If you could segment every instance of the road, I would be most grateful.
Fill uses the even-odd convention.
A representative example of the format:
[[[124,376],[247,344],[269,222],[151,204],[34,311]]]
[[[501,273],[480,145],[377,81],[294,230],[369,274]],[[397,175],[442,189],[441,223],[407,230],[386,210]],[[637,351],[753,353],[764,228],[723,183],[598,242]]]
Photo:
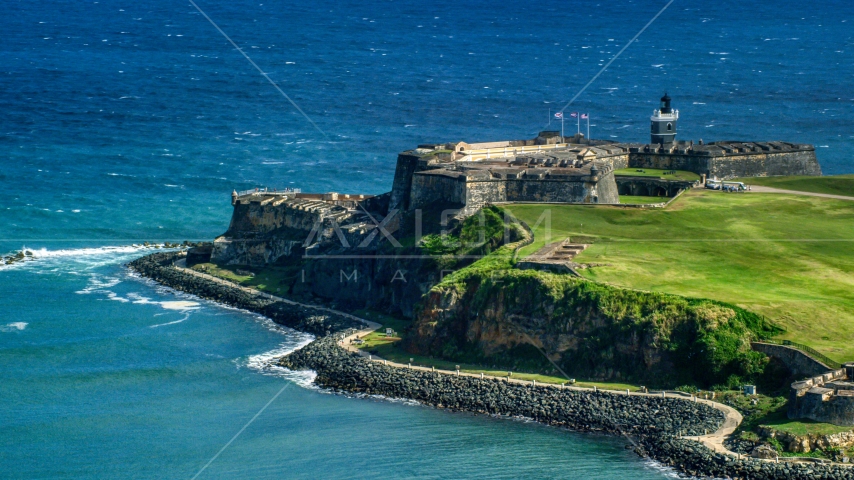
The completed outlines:
[[[854,197],[850,196],[809,192],[788,190],[769,187],[753,185],[750,185],[750,190],[745,193],[770,193],[787,194],[809,196],[837,199],[854,201]]]

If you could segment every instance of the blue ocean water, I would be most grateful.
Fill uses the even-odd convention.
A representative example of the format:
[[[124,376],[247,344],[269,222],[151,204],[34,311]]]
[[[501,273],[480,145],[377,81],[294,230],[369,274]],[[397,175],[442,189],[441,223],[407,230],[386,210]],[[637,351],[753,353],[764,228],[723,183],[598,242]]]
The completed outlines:
[[[377,194],[389,190],[397,152],[420,143],[451,140],[479,141],[531,137],[549,125],[548,112],[562,108],[667,2],[516,2],[440,1],[196,2],[306,113],[323,133],[315,129],[188,3],[180,1],[6,1],[0,27],[0,252],[34,248],[36,260],[0,270],[0,478],[191,478],[284,386],[289,386],[198,478],[316,477],[657,478],[667,474],[624,450],[622,440],[574,434],[525,423],[451,414],[401,403],[334,396],[306,387],[308,378],[264,368],[265,359],[309,341],[307,336],[283,330],[258,317],[176,295],[128,274],[122,264],[144,253],[133,243],[213,238],[228,226],[230,191],[263,186]],[[677,0],[568,109],[590,113],[592,137],[631,141],[647,139],[647,118],[665,89],[681,112],[679,138],[788,140],[815,144],[824,173],[852,173],[854,5],[846,1],[803,2],[685,2]]]

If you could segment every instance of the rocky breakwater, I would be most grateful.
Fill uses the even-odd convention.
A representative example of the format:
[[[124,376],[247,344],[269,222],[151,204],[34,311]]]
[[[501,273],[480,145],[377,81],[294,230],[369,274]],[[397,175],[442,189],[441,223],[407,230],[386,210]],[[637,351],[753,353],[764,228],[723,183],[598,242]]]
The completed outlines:
[[[322,336],[351,328],[362,326],[358,321],[332,313],[324,309],[284,302],[273,297],[232,284],[212,280],[175,268],[172,263],[182,257],[184,252],[161,252],[142,257],[130,263],[129,267],[141,275],[176,290],[192,294],[198,297],[257,313],[269,318],[278,324],[304,332]]]
[[[697,477],[732,478],[759,480],[854,480],[854,467],[836,464],[775,462],[762,460],[743,456],[739,457],[713,452],[696,441],[669,436],[646,436],[641,439],[641,446],[638,450],[641,454],[649,456],[666,465],[672,466],[689,475]]]
[[[701,435],[719,428],[723,421],[723,413],[707,405],[678,399],[558,388],[553,386],[537,386],[496,379],[488,379],[388,366],[347,351],[338,345],[338,334],[320,339],[280,360],[280,365],[293,370],[311,369],[318,373],[315,382],[323,387],[357,393],[412,399],[434,407],[484,414],[532,418],[541,423],[578,430],[634,435],[669,434]]]

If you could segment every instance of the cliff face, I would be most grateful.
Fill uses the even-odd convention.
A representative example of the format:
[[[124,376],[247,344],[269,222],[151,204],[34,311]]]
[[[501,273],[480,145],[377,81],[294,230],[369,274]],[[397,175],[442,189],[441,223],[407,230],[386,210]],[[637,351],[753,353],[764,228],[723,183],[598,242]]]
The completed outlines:
[[[566,277],[540,272],[511,270],[472,276],[460,283],[443,282],[428,294],[422,307],[416,314],[413,335],[406,346],[412,353],[453,357],[461,361],[477,361],[513,367],[505,362],[527,354],[534,360],[542,355],[532,347],[539,349],[570,375],[601,380],[629,380],[647,382],[651,385],[672,382],[724,383],[732,375],[748,376],[752,369],[761,369],[763,360],[750,350],[749,339],[755,335],[745,323],[745,311],[708,301],[695,301],[673,296],[618,289]]]
[[[307,250],[324,250],[359,246],[377,227],[377,222],[384,220],[382,215],[375,213],[373,219],[367,212],[371,207],[386,208],[381,204],[386,195],[362,200],[326,200],[318,198],[303,198],[272,194],[256,194],[237,197],[228,231],[214,241],[212,261],[221,264],[260,267],[274,263],[283,257],[300,257]],[[397,225],[393,222],[384,225],[385,230],[394,232]]]

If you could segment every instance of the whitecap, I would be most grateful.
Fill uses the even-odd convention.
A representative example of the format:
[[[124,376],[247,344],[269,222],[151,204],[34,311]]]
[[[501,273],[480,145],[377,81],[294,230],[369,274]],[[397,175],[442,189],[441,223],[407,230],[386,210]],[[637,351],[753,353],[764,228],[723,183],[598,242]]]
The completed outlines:
[[[164,326],[172,325],[176,324],[181,323],[189,319],[189,313],[188,313],[181,319],[175,321],[149,326],[149,328],[156,328]]]
[[[279,376],[287,379],[305,388],[317,388],[313,383],[317,375],[315,372],[309,370],[305,371],[296,371],[288,369],[277,364],[278,359],[302,348],[316,339],[312,335],[281,327],[265,317],[258,316],[258,320],[267,327],[286,334],[287,339],[272,350],[251,356],[242,361],[235,361],[239,368],[245,366],[264,375]]]
[[[162,308],[169,310],[181,310],[181,311],[198,309],[201,306],[198,302],[182,300],[183,301],[168,301],[158,302]]]
[[[0,331],[5,332],[23,331],[27,327],[28,323],[26,322],[13,322],[0,327]]]
[[[84,270],[112,264],[122,263],[135,257],[142,251],[152,248],[138,245],[128,246],[111,246],[73,249],[49,250],[45,248],[37,249],[31,249],[24,246],[21,251],[31,253],[21,261],[6,265],[0,264],[0,271],[12,268],[24,268],[30,265],[37,265],[46,264],[58,267],[64,267],[63,270],[71,270],[70,266],[80,267]]]

